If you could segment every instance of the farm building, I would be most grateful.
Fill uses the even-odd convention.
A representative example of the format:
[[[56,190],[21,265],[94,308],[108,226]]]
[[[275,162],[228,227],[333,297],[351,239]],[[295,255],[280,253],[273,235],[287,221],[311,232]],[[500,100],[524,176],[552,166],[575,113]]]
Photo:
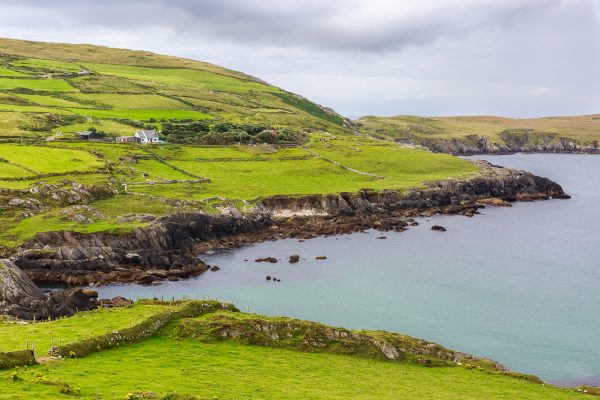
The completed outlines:
[[[118,137],[115,139],[117,143],[138,143],[139,141],[139,139],[135,136],[120,136],[122,137]]]
[[[96,132],[92,131],[85,131],[81,132],[78,132],[76,133],[78,136],[80,140],[89,141],[87,140],[98,139],[101,137]]]
[[[152,143],[159,143],[160,141],[158,134],[155,130],[140,130],[135,133],[135,137],[139,140],[139,142],[143,144]]]

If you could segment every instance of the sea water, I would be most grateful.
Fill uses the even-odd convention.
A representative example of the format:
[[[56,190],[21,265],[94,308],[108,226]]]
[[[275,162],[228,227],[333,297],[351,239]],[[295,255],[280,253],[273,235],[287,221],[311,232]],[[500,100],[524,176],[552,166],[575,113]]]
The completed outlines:
[[[449,348],[494,359],[517,371],[534,374],[555,384],[572,385],[583,383],[600,385],[600,155],[518,155],[481,157],[495,164],[526,170],[559,182],[572,199],[517,203],[512,208],[488,207],[475,217],[439,216],[419,220],[420,225],[402,233],[372,231],[331,237],[322,237],[302,242],[292,239],[263,243],[203,257],[206,262],[222,268],[187,281],[169,282],[157,286],[117,285],[100,288],[101,297],[120,295],[134,298],[153,297],[216,298],[234,303],[241,309],[263,314],[291,316],[351,328],[395,331],[437,342]],[[269,256],[280,258],[277,264],[253,262],[256,258]],[[286,260],[292,253],[301,255],[300,263],[290,264]],[[448,232],[437,232],[430,229],[433,224],[445,226]],[[281,282],[266,281],[267,274],[279,278]],[[327,260],[315,260],[316,256],[326,256]]]

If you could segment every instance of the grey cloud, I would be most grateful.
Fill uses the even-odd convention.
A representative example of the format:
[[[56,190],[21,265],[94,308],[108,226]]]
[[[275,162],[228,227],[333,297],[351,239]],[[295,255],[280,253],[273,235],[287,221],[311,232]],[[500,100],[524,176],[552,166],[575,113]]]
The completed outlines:
[[[528,15],[535,15],[541,18],[552,10],[570,3],[581,3],[587,0],[514,0],[492,1],[476,0],[412,1],[396,2],[388,0],[372,1],[358,0],[302,1],[194,0],[150,1],[59,1],[23,0],[12,6],[7,4],[2,7],[8,10],[13,7],[43,16],[45,26],[69,26],[82,28],[150,29],[156,27],[168,29],[175,35],[186,37],[198,36],[254,45],[291,46],[320,50],[345,50],[367,52],[377,52],[395,50],[411,45],[422,46],[444,37],[464,35],[479,27],[508,24]],[[15,12],[4,14],[14,16]]]
[[[82,42],[147,50],[199,59],[250,73],[286,89],[297,92],[348,115],[375,114],[503,114],[509,116],[532,116],[595,113],[600,112],[600,79],[596,78],[600,67],[600,0],[306,0],[302,1],[228,0],[105,0],[101,1],[33,0],[0,0],[0,36],[49,41]]]

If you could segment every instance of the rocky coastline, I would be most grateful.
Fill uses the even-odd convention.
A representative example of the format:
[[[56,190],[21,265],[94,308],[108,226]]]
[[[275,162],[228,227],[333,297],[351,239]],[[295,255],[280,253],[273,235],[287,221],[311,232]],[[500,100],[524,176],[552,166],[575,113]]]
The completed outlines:
[[[72,286],[97,285],[133,282],[147,284],[163,280],[179,280],[199,275],[212,268],[201,260],[202,254],[211,251],[282,238],[306,239],[324,235],[344,234],[372,229],[383,231],[402,231],[415,224],[414,217],[438,214],[459,214],[471,216],[487,205],[506,205],[514,201],[530,201],[569,197],[557,183],[527,172],[494,166],[486,162],[476,161],[481,172],[474,177],[427,183],[424,188],[415,188],[405,192],[390,190],[379,192],[365,190],[355,193],[293,197],[277,196],[262,200],[250,214],[243,214],[231,206],[220,215],[198,213],[178,214],[158,219],[150,225],[125,234],[96,233],[84,234],[65,231],[41,233],[13,253],[9,258],[37,284],[60,284]]]
[[[531,139],[526,135],[520,138],[511,140],[505,139],[501,144],[490,140],[485,136],[475,136],[463,138],[446,139],[442,138],[429,138],[425,139],[421,138],[412,140],[404,139],[399,140],[399,142],[406,142],[422,146],[434,152],[444,153],[461,156],[491,154],[492,155],[503,155],[519,153],[586,154],[600,154],[600,148],[597,142],[587,144],[568,138],[552,138],[549,140]]]

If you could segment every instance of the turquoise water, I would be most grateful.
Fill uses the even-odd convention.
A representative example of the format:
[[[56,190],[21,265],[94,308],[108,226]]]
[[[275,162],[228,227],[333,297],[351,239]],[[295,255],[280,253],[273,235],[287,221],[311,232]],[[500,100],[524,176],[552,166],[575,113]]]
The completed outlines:
[[[187,281],[166,283],[159,286],[109,286],[100,290],[102,296],[125,295],[131,297],[210,297],[233,302],[240,308],[271,315],[285,315],[353,328],[380,329],[400,332],[438,342],[450,348],[494,359],[516,370],[534,374],[554,383],[568,385],[583,383],[600,384],[600,156],[568,155],[520,155],[488,156],[493,163],[527,170],[558,181],[574,199],[515,204],[513,208],[487,208],[477,217],[441,216],[421,220],[421,225],[402,233],[384,233],[388,240],[379,240],[380,233],[372,232],[315,239],[304,242],[285,240],[260,244],[207,257],[206,261],[223,269]],[[274,256],[283,260],[276,264],[253,263],[254,258]],[[291,254],[300,254],[304,260],[292,266],[285,260]],[[448,232],[436,232],[429,230],[433,224],[444,225]],[[265,275],[274,275],[282,280],[278,283],[266,282]],[[319,255],[326,255],[328,260],[314,260]]]

